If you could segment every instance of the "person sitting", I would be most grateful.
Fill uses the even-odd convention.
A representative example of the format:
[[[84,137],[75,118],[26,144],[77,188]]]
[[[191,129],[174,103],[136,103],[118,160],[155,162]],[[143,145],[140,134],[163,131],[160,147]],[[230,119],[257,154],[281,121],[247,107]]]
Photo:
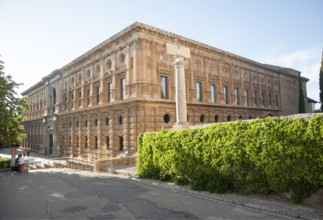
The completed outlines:
[[[25,165],[25,161],[21,154],[19,154],[17,159],[16,162],[16,171],[19,171],[20,167],[23,167],[21,166]]]
[[[11,167],[12,172],[13,171],[17,171],[18,173],[19,169],[18,164],[19,157],[16,157],[15,160],[14,166]]]

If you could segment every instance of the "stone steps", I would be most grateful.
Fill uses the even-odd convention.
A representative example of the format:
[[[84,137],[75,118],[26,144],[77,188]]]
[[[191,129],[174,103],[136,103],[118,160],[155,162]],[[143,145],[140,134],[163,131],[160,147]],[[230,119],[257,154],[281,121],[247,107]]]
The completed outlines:
[[[89,171],[94,171],[94,167],[93,162],[75,161],[71,160],[67,159],[69,160],[59,161],[49,161],[43,162],[39,161],[35,162],[29,164],[29,168],[30,170],[39,169],[59,168],[68,168],[80,170]]]

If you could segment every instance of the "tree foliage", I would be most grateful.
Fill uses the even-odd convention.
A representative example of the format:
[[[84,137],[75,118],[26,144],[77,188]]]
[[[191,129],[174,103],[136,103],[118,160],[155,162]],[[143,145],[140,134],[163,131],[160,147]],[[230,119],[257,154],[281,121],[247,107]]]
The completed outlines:
[[[10,75],[6,75],[4,71],[4,62],[0,60],[0,144],[4,145],[13,144],[19,144],[25,136],[23,127],[20,122],[23,118],[25,112],[27,108],[27,99],[23,97],[18,97],[15,91],[21,84],[15,82]]]
[[[319,78],[319,83],[320,93],[321,109],[323,112],[323,50],[322,53],[322,58],[320,71]]]

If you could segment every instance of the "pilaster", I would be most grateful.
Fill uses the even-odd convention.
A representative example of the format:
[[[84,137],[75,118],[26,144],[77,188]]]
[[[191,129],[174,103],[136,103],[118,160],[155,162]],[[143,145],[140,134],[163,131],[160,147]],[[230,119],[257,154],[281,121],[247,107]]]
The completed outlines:
[[[109,139],[110,141],[109,150],[113,152],[111,153],[114,154],[116,146],[115,145],[115,141],[114,137],[115,133],[114,129],[115,125],[115,121],[114,117],[115,117],[114,113],[112,111],[111,118],[109,120],[109,128],[110,126],[109,133]]]
[[[126,82],[125,91],[125,97],[123,98],[128,99],[130,95],[130,88],[131,90],[130,85],[131,81],[130,80],[131,76],[130,78],[130,66],[131,58],[130,60],[131,54],[131,49],[129,45],[130,44],[127,44],[126,49],[126,69],[125,84]]]

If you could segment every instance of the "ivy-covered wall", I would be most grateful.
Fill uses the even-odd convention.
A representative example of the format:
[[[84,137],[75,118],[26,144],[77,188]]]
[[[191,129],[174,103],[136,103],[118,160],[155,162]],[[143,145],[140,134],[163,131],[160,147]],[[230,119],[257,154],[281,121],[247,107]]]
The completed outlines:
[[[283,192],[293,190],[292,198],[296,203],[323,185],[323,113],[310,119],[272,118],[258,119],[251,121],[237,121],[229,123],[215,124],[205,128],[176,131],[170,130],[166,131],[145,133],[138,136],[139,153],[137,167],[137,173],[140,177],[174,181],[180,184],[189,184],[194,189],[215,192],[239,191],[245,193],[250,193],[254,192],[265,193]]]

